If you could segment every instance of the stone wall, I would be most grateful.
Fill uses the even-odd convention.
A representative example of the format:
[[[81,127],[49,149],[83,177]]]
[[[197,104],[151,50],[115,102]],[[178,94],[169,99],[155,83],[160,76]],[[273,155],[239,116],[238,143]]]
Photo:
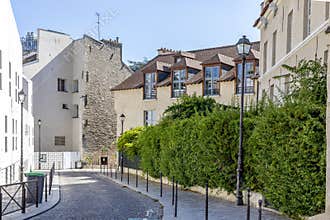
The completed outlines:
[[[88,81],[85,79],[85,95],[87,95],[87,106],[82,105],[83,111],[82,117],[83,135],[83,154],[84,156],[93,154],[94,155],[103,148],[111,148],[109,154],[111,158],[116,158],[112,156],[115,154],[116,150],[113,144],[116,140],[117,129],[116,128],[118,117],[114,109],[114,100],[111,88],[117,85],[133,73],[131,71],[122,61],[122,45],[117,41],[105,41],[101,43],[86,36],[82,39],[83,41],[85,56],[85,62],[84,66],[85,78],[88,73]]]

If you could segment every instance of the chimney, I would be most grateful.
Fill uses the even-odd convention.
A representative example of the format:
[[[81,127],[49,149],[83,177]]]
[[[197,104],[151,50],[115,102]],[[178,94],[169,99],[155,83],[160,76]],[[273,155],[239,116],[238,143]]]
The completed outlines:
[[[119,43],[119,37],[116,37],[116,42]]]
[[[164,55],[173,54],[175,51],[171,49],[165,48],[161,48],[157,50],[159,56],[160,55]]]

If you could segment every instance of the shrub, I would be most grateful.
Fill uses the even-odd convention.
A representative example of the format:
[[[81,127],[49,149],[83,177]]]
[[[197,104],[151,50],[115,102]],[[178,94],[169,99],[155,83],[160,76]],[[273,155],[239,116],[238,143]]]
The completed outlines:
[[[125,132],[124,133],[123,135],[119,137],[117,147],[118,145],[118,151],[123,153],[128,156],[129,159],[134,160],[136,155],[138,155],[139,150],[139,146],[137,143],[137,139],[139,135],[144,129],[143,127],[139,127],[132,129]]]

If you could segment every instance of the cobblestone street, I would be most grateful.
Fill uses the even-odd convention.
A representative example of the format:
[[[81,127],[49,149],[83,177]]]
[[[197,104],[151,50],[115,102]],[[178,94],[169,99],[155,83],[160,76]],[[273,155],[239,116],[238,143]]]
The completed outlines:
[[[145,196],[131,191],[103,178],[99,178],[97,175],[85,172],[60,172],[61,190],[61,202],[53,209],[45,213],[34,218],[33,219],[82,219],[106,219],[117,220],[140,217],[138,218],[146,217],[146,212],[151,209],[158,212],[161,207],[159,203]]]

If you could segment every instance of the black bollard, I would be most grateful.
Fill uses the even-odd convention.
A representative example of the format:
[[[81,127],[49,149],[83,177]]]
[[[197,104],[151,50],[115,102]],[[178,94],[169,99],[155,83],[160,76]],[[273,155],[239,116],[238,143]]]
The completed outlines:
[[[162,172],[160,172],[160,196],[161,198],[163,193],[163,189],[162,176]]]
[[[258,220],[261,220],[262,218],[262,200],[258,200],[258,204],[259,206],[258,211],[259,213]]]
[[[137,189],[138,185],[138,171],[136,166],[136,175],[135,173],[136,179],[136,184],[135,184]]]
[[[174,182],[174,175],[172,178],[172,207],[174,204],[174,198],[175,194],[174,196],[175,189]]]
[[[147,173],[147,179],[146,188],[146,192],[148,192],[148,183],[149,185],[148,181],[149,179],[148,174],[148,170]]]
[[[178,201],[178,181],[176,181],[175,188],[175,208],[174,217],[177,217]]]
[[[115,170],[115,174],[113,175],[115,175],[115,179],[117,179],[117,167]]]
[[[112,166],[110,166],[110,176],[112,179],[113,175],[112,170]]]
[[[250,199],[251,193],[250,195],[251,191],[249,187],[248,189],[247,200],[247,215],[246,219],[249,220],[250,220]]]
[[[127,169],[127,183],[129,186],[130,182],[129,184],[130,180],[130,176],[129,167]]]
[[[205,189],[205,194],[206,192],[205,197],[205,220],[208,220],[208,179],[206,182]]]

